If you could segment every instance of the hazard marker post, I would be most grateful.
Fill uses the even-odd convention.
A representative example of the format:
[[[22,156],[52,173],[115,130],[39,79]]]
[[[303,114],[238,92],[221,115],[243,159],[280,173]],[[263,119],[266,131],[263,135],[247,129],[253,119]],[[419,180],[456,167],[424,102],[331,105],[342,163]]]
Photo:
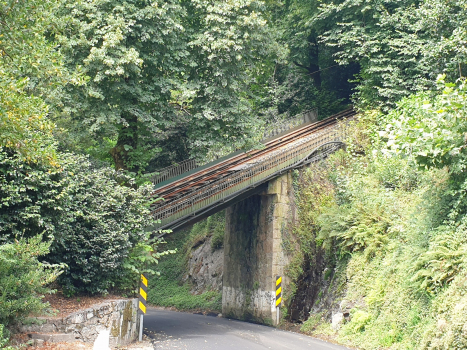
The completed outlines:
[[[142,341],[143,327],[143,317],[146,312],[147,303],[148,281],[147,277],[145,274],[141,274],[141,281],[139,289],[139,300],[138,305],[139,303],[140,319],[139,339],[140,343]]]
[[[280,315],[280,308],[282,299],[281,298],[281,294],[282,290],[281,287],[281,283],[282,281],[281,276],[276,276],[276,297],[275,301],[276,305],[276,324],[279,325]]]

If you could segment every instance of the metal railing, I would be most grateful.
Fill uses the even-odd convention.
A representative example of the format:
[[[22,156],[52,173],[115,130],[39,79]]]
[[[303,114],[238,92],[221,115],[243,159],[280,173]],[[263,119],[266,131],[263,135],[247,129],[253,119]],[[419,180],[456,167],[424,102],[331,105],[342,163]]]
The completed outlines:
[[[302,113],[289,119],[283,121],[278,124],[274,125],[270,128],[266,128],[262,139],[263,141],[290,130],[301,125],[316,122],[318,121],[318,114],[317,109],[308,111]]]
[[[341,123],[337,123],[324,129],[314,133],[282,148],[274,151],[267,155],[259,162],[253,164],[246,168],[214,182],[188,194],[180,199],[166,203],[160,201],[153,213],[154,217],[160,221],[156,228],[163,227],[179,219],[192,214],[217,202],[222,201],[231,195],[243,189],[250,187],[254,187],[264,179],[293,165],[304,161],[306,157],[310,156],[310,152],[318,148],[322,145],[335,143],[343,140],[345,136],[345,124]]]
[[[156,175],[151,178],[152,183],[155,185],[182,174],[191,170],[199,166],[195,159],[188,159],[181,162],[172,165],[162,169],[158,170]]]
[[[318,118],[317,110],[313,110],[302,113],[299,115],[275,125],[271,128],[266,129],[263,135],[263,141],[287,131],[302,124],[316,122]],[[151,178],[151,182],[156,185],[169,179],[190,171],[205,164],[198,163],[195,159],[188,159],[156,171],[158,172]]]

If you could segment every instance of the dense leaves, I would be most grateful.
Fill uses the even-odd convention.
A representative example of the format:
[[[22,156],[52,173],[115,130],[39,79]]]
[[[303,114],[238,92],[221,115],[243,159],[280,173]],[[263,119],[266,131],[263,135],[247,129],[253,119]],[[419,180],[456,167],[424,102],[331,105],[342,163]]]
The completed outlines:
[[[254,132],[258,121],[253,118],[245,91],[249,80],[249,74],[259,59],[268,53],[266,24],[261,15],[261,2],[253,1],[209,2],[203,1],[108,1],[66,1],[57,11],[56,16],[59,27],[54,37],[60,45],[68,69],[86,76],[86,84],[81,86],[69,84],[65,88],[63,112],[77,122],[66,125],[73,127],[75,133],[82,134],[81,142],[93,144],[92,137],[114,139],[115,145],[109,151],[117,168],[142,170],[157,153],[156,140],[175,128],[182,128],[190,141],[194,153],[207,154],[206,146],[229,143],[233,146],[242,146]]]
[[[54,163],[54,151],[52,133],[54,126],[46,117],[48,107],[40,96],[46,94],[51,97],[51,88],[60,81],[59,76],[63,73],[60,64],[60,56],[53,50],[54,45],[46,41],[44,34],[50,25],[50,12],[54,5],[48,1],[13,1],[8,0],[0,2],[0,138],[0,146],[5,146],[13,148],[24,158],[30,161],[42,160]],[[33,92],[37,96],[30,96]]]
[[[60,273],[61,265],[52,265],[39,261],[39,257],[42,257],[49,252],[50,242],[42,242],[42,236],[38,235],[29,239],[21,238],[11,243],[0,245],[0,284],[2,287],[0,290],[0,324],[8,325],[12,323],[20,321],[32,314],[38,314],[48,306],[41,301],[42,294],[49,292],[47,285],[54,281]],[[0,337],[0,343],[4,340]]]
[[[459,84],[445,84],[444,77],[440,77],[440,94],[432,96],[423,92],[403,100],[399,105],[389,116],[392,122],[382,134],[390,139],[389,144],[394,151],[412,155],[421,167],[432,168],[441,168],[448,166],[453,173],[462,173],[466,168],[466,140],[465,136],[467,131],[466,117],[467,99],[467,87],[463,79]]]
[[[129,179],[107,167],[99,167],[92,164],[86,157],[67,154],[60,154],[60,168],[26,163],[16,156],[3,151],[0,154],[1,183],[0,192],[1,203],[0,208],[0,231],[2,240],[10,241],[18,236],[31,237],[41,233],[54,238],[48,260],[54,262],[67,264],[66,272],[60,278],[60,282],[71,294],[79,291],[94,292],[104,292],[119,282],[117,270],[121,272],[133,246],[147,241],[146,227],[152,223],[149,213],[149,187],[143,186],[137,189],[119,184],[120,181]]]
[[[461,68],[466,62],[466,53],[465,48],[467,17],[464,10],[466,5],[464,0],[446,2],[437,0],[429,0],[420,2],[409,0],[385,2],[344,0],[345,1],[324,1],[309,22],[311,27],[319,26],[326,28],[320,39],[323,43],[336,49],[335,57],[339,63],[357,62],[361,67],[357,96],[359,104],[366,107],[385,106],[393,106],[399,99],[420,90],[433,89],[437,74],[446,73],[451,81],[461,75]]]

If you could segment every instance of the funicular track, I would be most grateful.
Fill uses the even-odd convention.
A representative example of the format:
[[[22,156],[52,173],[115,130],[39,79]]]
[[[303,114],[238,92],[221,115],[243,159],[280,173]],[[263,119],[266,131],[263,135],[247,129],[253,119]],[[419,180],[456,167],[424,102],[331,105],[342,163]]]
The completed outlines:
[[[343,134],[342,126],[337,121],[351,118],[356,114],[351,108],[324,120],[294,129],[287,133],[266,141],[263,149],[233,155],[217,163],[187,172],[186,176],[182,176],[156,188],[152,195],[165,199],[156,203],[153,208],[153,215],[162,222],[155,229],[175,228],[197,216],[207,212],[216,206],[222,205],[245,192],[256,187],[283,172],[323,158],[343,146],[341,141]]]

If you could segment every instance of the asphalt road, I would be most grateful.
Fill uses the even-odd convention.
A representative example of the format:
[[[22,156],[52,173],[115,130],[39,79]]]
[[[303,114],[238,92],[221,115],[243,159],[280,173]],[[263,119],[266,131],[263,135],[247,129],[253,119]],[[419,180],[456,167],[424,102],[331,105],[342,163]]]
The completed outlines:
[[[342,350],[347,348],[339,346],[299,334],[280,330],[270,327],[217,317],[155,309],[148,309],[148,313],[144,317],[144,324],[145,334],[151,339],[155,349],[219,350],[262,350],[266,349],[289,350]]]

